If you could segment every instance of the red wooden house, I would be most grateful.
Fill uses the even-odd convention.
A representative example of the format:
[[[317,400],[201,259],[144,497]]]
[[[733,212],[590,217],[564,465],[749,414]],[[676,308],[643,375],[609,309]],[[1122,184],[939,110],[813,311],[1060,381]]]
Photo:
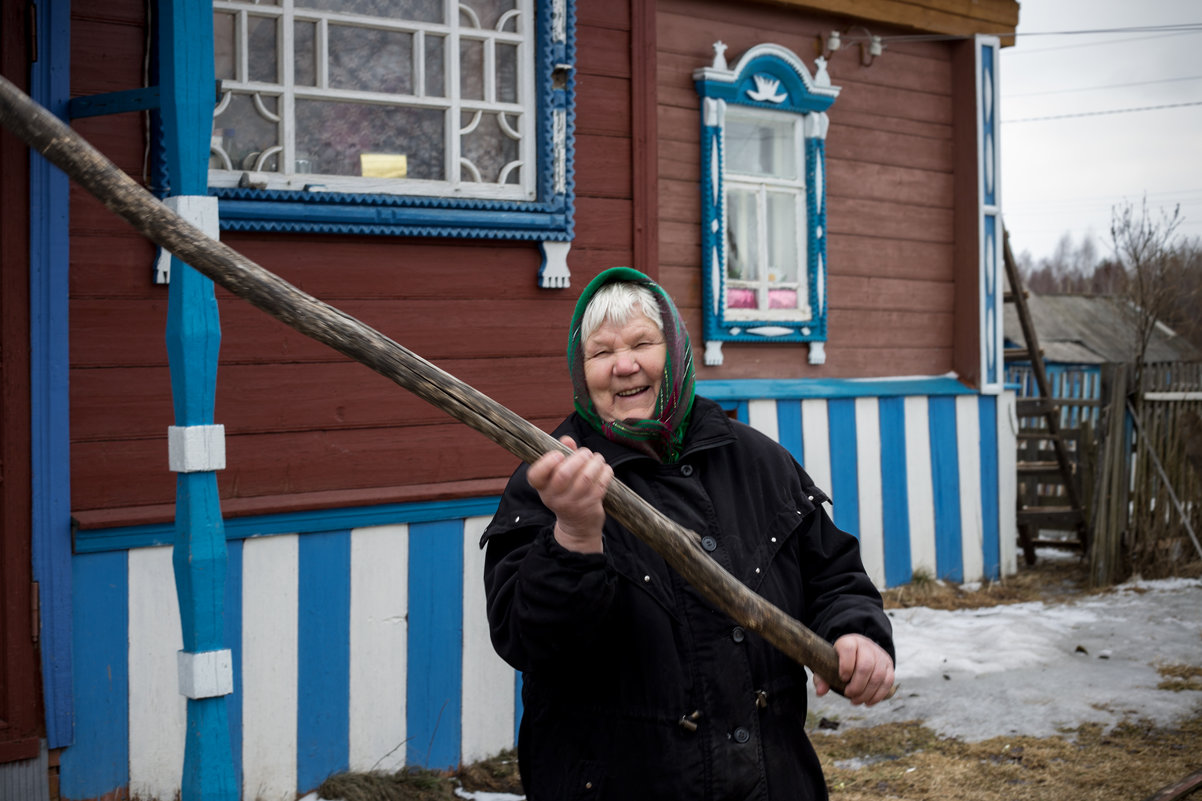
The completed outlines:
[[[694,339],[700,391],[787,446],[833,497],[836,521],[861,538],[867,569],[882,586],[907,582],[916,570],[962,582],[1001,577],[1014,568],[1012,396],[1001,372],[1000,206],[996,109],[999,49],[1018,24],[1016,0],[722,2],[714,0],[341,1],[2,0],[0,71],[156,193],[261,265],[378,329],[548,430],[571,409],[565,332],[578,290],[604,267],[629,264],[657,278],[676,298]],[[381,378],[218,290],[163,254],[6,132],[0,140],[0,373],[3,419],[4,677],[0,687],[0,772],[44,783],[48,764],[61,797],[292,798],[338,770],[467,762],[512,745],[519,706],[515,675],[491,653],[483,620],[477,539],[516,460],[505,451]]]

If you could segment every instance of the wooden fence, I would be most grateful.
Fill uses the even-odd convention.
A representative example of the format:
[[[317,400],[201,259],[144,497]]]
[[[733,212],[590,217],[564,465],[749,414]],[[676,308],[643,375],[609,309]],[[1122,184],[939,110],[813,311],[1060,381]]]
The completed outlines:
[[[1130,391],[1131,373],[1129,364],[1107,367],[1103,383],[1103,414],[1082,466],[1083,484],[1094,489],[1089,495],[1093,539],[1090,551],[1091,581],[1102,586],[1135,574],[1148,578],[1174,575],[1183,564],[1202,558],[1198,535],[1202,528],[1202,363],[1173,362],[1145,366],[1139,392]]]

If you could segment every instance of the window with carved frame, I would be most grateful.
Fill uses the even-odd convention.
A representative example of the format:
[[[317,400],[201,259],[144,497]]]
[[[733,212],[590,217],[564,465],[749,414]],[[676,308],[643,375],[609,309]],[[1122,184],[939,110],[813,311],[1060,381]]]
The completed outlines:
[[[734,67],[727,66],[724,45],[718,42],[712,65],[693,73],[702,106],[703,281],[706,363],[715,366],[723,362],[722,345],[726,341],[809,342],[811,364],[825,360],[826,318],[825,143],[828,121],[825,111],[837,97],[839,89],[831,86],[822,58],[817,60],[815,77],[791,51],[774,44],[760,44],[745,52]]]
[[[219,88],[210,146],[209,185],[220,200],[223,229],[316,231],[511,238],[566,242],[572,233],[572,154],[574,75],[574,0],[214,0],[214,55]]]

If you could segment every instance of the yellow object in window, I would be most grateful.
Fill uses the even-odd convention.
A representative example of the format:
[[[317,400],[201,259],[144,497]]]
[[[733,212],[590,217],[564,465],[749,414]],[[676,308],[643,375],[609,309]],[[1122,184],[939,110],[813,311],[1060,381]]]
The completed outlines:
[[[407,174],[407,156],[403,154],[371,153],[360,153],[361,173],[363,177],[380,178],[405,178]]]

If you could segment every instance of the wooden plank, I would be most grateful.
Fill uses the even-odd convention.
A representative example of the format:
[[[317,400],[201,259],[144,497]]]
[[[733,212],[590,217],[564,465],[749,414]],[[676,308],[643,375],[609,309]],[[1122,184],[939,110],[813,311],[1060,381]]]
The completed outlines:
[[[143,87],[143,54],[146,42],[145,27],[139,20],[131,18],[122,21],[112,18],[107,19],[73,16],[71,43],[71,86],[73,95],[88,95]]]
[[[952,282],[955,278],[952,250],[948,244],[864,235],[832,234],[828,244],[828,259],[832,280],[836,274],[884,278]]]
[[[857,309],[873,311],[884,309],[954,313],[954,286],[949,282],[837,275],[832,273],[829,278],[829,302],[832,309]]]
[[[575,179],[578,193],[594,197],[631,198],[633,193],[632,180],[632,143],[629,138],[609,135],[577,134],[576,141]]]
[[[729,380],[770,376],[781,379],[814,378],[857,378],[879,376],[882,364],[888,364],[895,373],[901,375],[927,375],[943,373],[951,369],[951,348],[881,347],[872,348],[836,346],[833,339],[826,347],[827,363],[821,366],[808,365],[805,356],[807,350],[805,344],[758,345],[754,343],[730,342],[724,344],[725,363],[720,367],[697,366],[697,378],[703,380]],[[696,323],[701,322],[697,311]],[[690,319],[690,328],[695,323]]]
[[[854,114],[843,115],[841,108],[838,113],[831,113],[831,128],[827,140],[827,159],[833,170],[836,164],[854,162],[867,162],[906,168],[951,173],[954,165],[954,150],[950,137],[950,126],[940,124],[929,126],[930,130],[914,134],[904,129],[914,127],[911,122],[894,117],[890,118],[878,117],[876,126],[868,127],[847,123],[856,119]],[[945,136],[932,136],[937,132],[949,134]]]
[[[632,223],[632,202],[622,199],[578,197],[576,205],[576,223],[577,243],[582,247],[602,245],[606,248],[618,248],[624,250],[631,250],[633,246]]]
[[[215,412],[216,422],[225,426],[228,435],[365,428],[399,428],[442,423],[446,415],[350,361],[331,363],[256,364],[225,365],[219,371]],[[80,370],[72,374],[72,442],[77,443],[140,438],[162,438],[173,421],[169,377],[166,367]],[[571,410],[571,387],[562,353],[555,357],[463,360],[443,363],[443,367],[528,418],[566,416]]]
[[[952,173],[858,161],[827,159],[828,193],[848,198],[858,198],[924,206],[949,207],[954,203],[955,194]]]
[[[830,194],[828,198],[828,227],[832,241],[838,235],[857,235],[937,243],[953,243],[953,216],[952,209],[890,203],[886,201],[846,198]]]
[[[384,487],[508,477],[515,467],[514,456],[454,420],[441,424],[402,428],[377,428],[227,436],[227,468],[217,474],[222,499]],[[104,509],[172,503],[175,492],[175,476],[166,470],[166,450],[163,438],[75,443],[73,450],[72,481],[72,509]],[[288,462],[282,466],[279,454],[288,453]]]
[[[631,88],[629,79],[601,76],[579,75],[576,81],[577,102],[576,129],[578,133],[629,135],[631,130]]]
[[[631,8],[630,0],[608,0],[604,3],[582,3],[577,6],[577,18],[578,26],[585,26],[606,27],[621,30],[629,30],[630,26]]]
[[[588,75],[627,78],[631,77],[630,45],[631,41],[629,30],[582,24],[577,26],[577,72],[581,75]]]
[[[898,0],[798,0],[774,0],[781,4],[802,9],[849,15],[862,20],[884,22],[923,31],[968,36],[977,33],[1013,33],[1018,23],[1019,3],[1014,0],[928,0],[922,2],[902,2]]]
[[[553,345],[547,337],[565,332],[574,304],[574,296],[561,292],[541,300],[494,302],[483,299],[441,302],[430,300],[344,300],[339,307],[369,322],[397,341],[406,342],[436,360],[477,357],[538,356],[563,355],[558,335]],[[72,368],[166,365],[166,349],[163,339],[166,301],[113,300],[76,300],[72,305]],[[340,362],[346,359],[230,298],[220,304],[223,327],[221,363]]]

